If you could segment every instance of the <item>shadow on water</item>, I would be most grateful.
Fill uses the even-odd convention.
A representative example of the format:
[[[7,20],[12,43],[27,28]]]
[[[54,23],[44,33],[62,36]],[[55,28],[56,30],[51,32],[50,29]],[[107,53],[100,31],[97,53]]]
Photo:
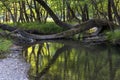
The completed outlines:
[[[58,41],[54,42],[50,41],[48,42],[41,42],[28,47],[23,50],[23,56],[25,57],[26,61],[30,63],[31,65],[31,67],[29,71],[29,76],[30,80],[119,80],[120,78],[120,48],[117,46],[108,45],[104,44],[94,45],[84,45],[78,42],[72,41]]]

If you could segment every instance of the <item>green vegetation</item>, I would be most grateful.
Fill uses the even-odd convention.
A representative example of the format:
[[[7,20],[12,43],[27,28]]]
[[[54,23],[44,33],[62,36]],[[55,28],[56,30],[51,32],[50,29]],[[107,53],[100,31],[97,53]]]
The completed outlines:
[[[19,28],[25,29],[26,30],[30,30],[32,34],[32,32],[38,32],[44,34],[49,34],[58,33],[65,30],[66,29],[60,28],[63,27],[64,26],[70,28],[68,27],[70,26],[65,23],[69,23],[73,25],[77,23],[80,23],[85,22],[91,19],[104,19],[104,20],[113,22],[116,24],[120,25],[120,21],[119,16],[120,18],[119,12],[119,8],[120,8],[119,4],[120,4],[119,0],[80,0],[56,0],[47,0],[49,1],[41,0],[18,0],[20,1],[14,0],[0,0],[0,13],[0,22],[3,23],[9,23],[14,26],[15,25]],[[119,39],[119,35],[118,31],[117,33],[108,32],[107,35],[108,39],[114,41],[117,39]],[[94,29],[90,29],[91,30],[87,31],[91,33],[94,32]],[[76,35],[75,34],[75,39],[79,37],[79,35]],[[64,23],[66,24],[61,26],[60,24],[62,24]],[[56,23],[60,23],[58,25],[54,24]],[[102,25],[97,25],[100,26]],[[82,34],[80,35],[81,36],[82,36]],[[114,18],[113,16],[114,14]],[[60,25],[61,27],[59,27]]]
[[[12,41],[10,40],[8,40],[4,38],[0,38],[0,54],[1,52],[5,52],[9,51],[10,46],[12,45]]]
[[[45,34],[49,34],[61,32],[62,31],[66,29],[60,28],[63,27],[64,26],[69,28],[69,24],[68,26],[66,23],[74,25],[77,23],[80,23],[85,22],[91,19],[102,19],[108,21],[114,22],[116,24],[120,25],[120,21],[119,16],[120,18],[119,12],[120,4],[119,0],[61,0],[47,0],[49,1],[41,0],[18,0],[20,1],[14,0],[0,0],[0,13],[0,22],[3,23],[11,23],[11,25],[15,25],[20,28],[27,30],[29,30],[32,32],[37,32]],[[90,29],[91,30],[87,31],[91,33],[94,32],[94,29]],[[108,33],[109,34],[108,39],[112,39],[110,38],[112,37],[109,38],[110,34]],[[60,23],[58,25],[54,24],[56,23]],[[78,35],[74,37],[76,38],[77,36],[77,39],[79,35]],[[62,24],[64,24],[65,25],[60,25]],[[96,24],[95,26],[97,27]],[[100,26],[102,25],[97,25]],[[113,16],[114,14],[114,18]],[[62,26],[60,27],[58,26]],[[113,39],[115,38],[111,38]],[[116,37],[115,39],[117,39]]]
[[[39,32],[42,33],[46,34],[51,33],[57,33],[63,31],[64,29],[60,27],[53,22],[41,23],[35,22],[32,22],[28,23],[17,23],[16,27],[23,28],[21,29],[28,30],[33,30],[34,32],[34,30]],[[12,25],[13,27],[13,24],[9,24]]]
[[[86,79],[90,80],[89,77],[93,77],[96,80],[110,80],[110,75],[109,75],[111,70],[109,68],[111,65],[108,64],[112,61],[112,69],[117,69],[112,74],[117,76],[114,77],[116,80],[119,79],[120,70],[119,68],[120,64],[116,64],[118,63],[120,59],[119,50],[120,50],[119,47],[117,48],[114,47],[109,45],[110,46],[104,45],[92,45],[89,47],[85,45],[80,45],[76,43],[70,43],[72,44],[81,47],[76,47],[71,45],[66,48],[64,48],[63,44],[60,44],[60,42],[51,42],[53,43],[48,42],[50,43],[38,44],[34,45],[30,47],[27,50],[27,48],[23,51],[25,56],[26,60],[30,63],[31,67],[29,72],[30,78],[32,80],[31,77],[34,79],[33,77],[36,77],[36,75],[43,75],[42,80],[80,80],[86,80]],[[68,45],[70,44],[68,42],[64,42]],[[41,47],[38,47],[42,45],[42,49]],[[98,70],[97,72],[94,70]],[[38,65],[35,64],[37,63]],[[89,70],[88,68],[89,66]],[[65,73],[65,77],[64,75]],[[55,55],[57,56],[54,56]],[[43,74],[42,73],[43,71]]]
[[[5,38],[1,36],[0,36],[0,53],[6,52],[9,51],[11,44],[12,46],[12,42],[9,38]],[[0,29],[0,32],[2,32],[4,31]]]
[[[107,39],[110,41],[114,42],[120,40],[120,30],[116,30],[113,32],[109,32],[105,33],[107,34]]]

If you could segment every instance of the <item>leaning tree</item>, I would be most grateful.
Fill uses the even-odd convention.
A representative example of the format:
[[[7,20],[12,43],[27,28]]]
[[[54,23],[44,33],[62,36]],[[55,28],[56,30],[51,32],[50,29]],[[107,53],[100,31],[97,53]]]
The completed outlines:
[[[30,34],[29,32],[19,29],[15,27],[10,27],[9,25],[1,24],[0,23],[0,27],[1,29],[10,31],[11,33],[8,33],[12,36],[14,36],[19,37],[20,35],[26,39],[41,40],[50,39],[54,39],[67,38],[76,34],[84,32],[87,30],[88,30],[94,27],[97,27],[97,31],[94,34],[94,36],[98,35],[104,30],[113,30],[116,26],[119,26],[120,19],[119,21],[120,15],[119,16],[118,12],[113,0],[108,0],[108,9],[109,15],[108,13],[109,20],[97,19],[91,19],[87,18],[89,19],[85,18],[87,19],[83,22],[75,25],[69,24],[59,19],[57,15],[54,12],[48,5],[45,1],[41,0],[34,0],[38,3],[44,8],[54,21],[57,25],[67,30],[59,33],[47,35],[46,35]],[[96,11],[102,14],[99,10],[97,6],[97,5],[94,4],[97,3],[92,0],[90,1],[94,3],[92,3],[95,8]],[[115,22],[119,24],[117,25],[114,23],[113,22],[112,17],[111,15],[113,14],[114,14],[118,22]],[[76,17],[76,16],[73,11],[69,4],[67,2],[67,7],[68,7],[72,14],[73,15]],[[88,12],[86,8],[88,8],[86,4],[85,3],[85,7],[83,8],[81,6],[81,9],[84,9],[86,10],[86,16],[88,15],[87,12]],[[20,34],[19,36],[10,34],[12,33],[14,33]],[[111,8],[113,12],[112,14],[111,13]],[[5,35],[3,34],[1,33],[1,35]]]

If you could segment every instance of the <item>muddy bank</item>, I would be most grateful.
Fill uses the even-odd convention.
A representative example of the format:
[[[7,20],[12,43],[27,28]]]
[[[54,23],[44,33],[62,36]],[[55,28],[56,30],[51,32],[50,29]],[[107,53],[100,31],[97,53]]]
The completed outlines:
[[[22,49],[21,48],[14,45],[10,50],[10,52],[7,56],[6,54],[6,58],[2,59],[0,59],[0,80],[28,80],[28,76],[27,73],[29,69],[29,64],[27,63],[26,62],[24,59],[21,54],[22,54]]]

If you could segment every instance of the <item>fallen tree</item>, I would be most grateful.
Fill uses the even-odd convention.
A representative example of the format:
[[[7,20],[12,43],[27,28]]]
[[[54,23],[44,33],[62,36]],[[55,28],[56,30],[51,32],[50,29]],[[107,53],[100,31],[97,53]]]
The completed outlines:
[[[10,33],[9,33],[11,36],[18,37],[19,39],[20,36],[25,38],[26,39],[41,40],[55,39],[66,38],[67,38],[79,33],[85,32],[85,31],[90,29],[94,27],[96,27],[99,29],[94,33],[97,33],[93,35],[95,36],[101,33],[105,30],[113,30],[117,25],[114,24],[106,20],[94,19],[90,19],[92,20],[89,20],[81,24],[76,25],[72,27],[72,28],[62,32],[54,34],[46,35],[32,34],[27,32],[27,31],[21,29],[15,28],[17,27],[12,27],[8,25],[4,24],[0,24],[0,28],[3,30],[6,30],[12,32]],[[10,34],[13,33],[15,34],[13,35],[14,34]],[[15,35],[16,34],[18,35]]]
[[[44,0],[36,0],[48,13],[57,25],[64,28],[65,29],[67,30],[59,33],[57,33],[48,35],[32,34],[25,30],[19,29],[16,27],[12,27],[8,25],[4,24],[0,24],[0,28],[3,30],[6,30],[10,32],[9,34],[0,34],[4,36],[4,35],[8,35],[15,38],[21,38],[25,40],[31,41],[32,39],[32,41],[35,40],[43,40],[54,39],[58,39],[71,37],[75,35],[76,34],[78,34],[86,31],[94,27],[97,27],[97,31],[93,34],[91,35],[94,36],[98,35],[100,34],[106,30],[112,30],[110,31],[114,30],[114,29],[117,25],[107,20],[97,19],[92,19],[82,23],[81,24],[73,25],[63,22],[62,22],[52,10],[46,3]]]

